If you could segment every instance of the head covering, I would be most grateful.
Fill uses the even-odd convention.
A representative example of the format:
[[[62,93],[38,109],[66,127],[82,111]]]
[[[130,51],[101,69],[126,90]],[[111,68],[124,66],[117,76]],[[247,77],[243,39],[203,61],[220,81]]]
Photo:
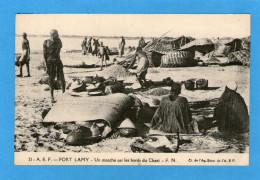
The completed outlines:
[[[121,124],[120,124],[118,128],[130,128],[135,129],[136,128],[134,124],[131,120],[132,119],[127,118],[123,120]]]
[[[179,83],[174,83],[171,87],[171,92],[175,92],[176,94],[180,94],[181,92],[181,84]]]
[[[28,36],[27,35],[24,31],[22,35],[24,36]]]
[[[228,89],[235,91],[237,90],[237,83],[234,81],[229,81],[226,86]]]

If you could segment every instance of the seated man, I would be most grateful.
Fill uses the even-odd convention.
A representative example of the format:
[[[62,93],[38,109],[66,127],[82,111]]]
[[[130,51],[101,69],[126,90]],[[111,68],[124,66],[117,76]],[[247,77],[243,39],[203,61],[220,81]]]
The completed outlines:
[[[227,85],[224,92],[223,93],[219,99],[218,105],[217,106],[214,111],[214,116],[216,119],[218,124],[218,128],[220,132],[233,133],[245,133],[249,131],[249,116],[248,112],[247,107],[244,100],[239,93],[236,92],[237,88],[237,84],[233,81],[232,81],[227,84]]]
[[[153,118],[151,122],[151,128],[159,130],[164,132],[171,133],[175,133],[178,131],[181,133],[187,133],[191,132],[191,120],[192,122],[191,112],[188,103],[187,99],[178,95],[181,93],[181,85],[178,83],[174,83],[171,88],[171,90],[170,95],[163,97],[157,110],[155,113]]]

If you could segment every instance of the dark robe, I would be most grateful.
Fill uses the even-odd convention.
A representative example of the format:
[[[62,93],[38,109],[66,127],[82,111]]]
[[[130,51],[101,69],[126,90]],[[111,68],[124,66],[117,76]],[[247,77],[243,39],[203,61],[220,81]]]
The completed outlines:
[[[92,39],[89,39],[88,44],[88,53],[92,53],[92,47],[91,43]]]
[[[224,92],[220,98],[217,106],[214,111],[214,116],[216,119],[218,124],[218,128],[220,132],[225,132],[232,133],[230,132],[239,133],[244,133],[249,131],[249,116],[247,107],[244,100],[239,93],[236,92],[226,87],[225,91]]]
[[[139,45],[138,46],[142,48],[145,47],[146,44],[144,39],[142,37],[139,41]]]
[[[151,122],[151,128],[170,133],[176,133],[178,129],[179,133],[188,133],[189,131],[189,127],[192,120],[191,115],[191,114],[187,99],[184,97],[179,96],[175,99],[173,99],[169,96],[164,96],[166,97],[163,97],[157,110],[155,113],[153,118]]]

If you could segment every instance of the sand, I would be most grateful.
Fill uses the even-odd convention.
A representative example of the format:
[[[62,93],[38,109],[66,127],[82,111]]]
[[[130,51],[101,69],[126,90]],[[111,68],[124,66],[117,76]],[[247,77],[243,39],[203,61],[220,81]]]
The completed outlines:
[[[44,151],[67,152],[131,152],[129,145],[139,137],[130,138],[106,139],[96,144],[85,146],[71,146],[65,145],[64,140],[65,136],[62,132],[51,127],[43,127],[41,123],[42,119],[41,115],[44,109],[50,108],[54,105],[51,103],[49,91],[44,91],[43,88],[38,82],[46,73],[42,70],[35,68],[40,65],[43,60],[42,54],[31,54],[31,77],[15,78],[15,137],[14,150],[17,152],[23,151],[38,152]],[[238,91],[242,96],[249,108],[249,76],[250,67],[234,66],[223,67],[215,66],[210,66],[206,67],[172,68],[150,68],[146,77],[155,81],[160,81],[166,77],[170,77],[175,81],[184,81],[188,79],[204,78],[209,80],[209,87],[216,87],[217,89],[207,91],[203,90],[187,91],[183,86],[181,95],[187,97],[188,101],[210,100],[219,97],[222,93],[226,83],[230,80],[234,80],[238,82]],[[212,149],[219,147],[220,152],[248,152],[248,134],[243,135],[234,140],[225,138],[217,132],[216,128],[212,128],[209,132],[207,136],[199,137],[190,137],[193,143],[184,145],[180,147],[180,152],[212,152]],[[94,64],[99,58],[90,56],[83,56],[79,53],[62,53],[61,58],[64,64],[79,64],[83,62],[87,64]],[[85,69],[71,68],[64,68],[65,77],[67,81],[71,77],[82,77],[90,75],[102,75],[100,68]],[[60,90],[55,90],[55,98],[58,100],[62,93]],[[135,77],[131,77],[125,80],[134,83]],[[142,96],[138,96],[143,101],[150,101]],[[20,71],[16,66],[15,72],[17,75]],[[232,148],[222,149],[232,144]],[[26,69],[24,66],[24,75],[26,75]],[[155,98],[161,99],[162,95]],[[236,139],[242,140],[241,142]],[[133,72],[136,70],[130,70]]]

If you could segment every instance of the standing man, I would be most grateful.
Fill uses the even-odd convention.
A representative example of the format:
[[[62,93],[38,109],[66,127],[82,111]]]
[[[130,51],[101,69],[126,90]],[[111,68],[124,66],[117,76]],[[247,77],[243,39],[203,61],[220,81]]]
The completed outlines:
[[[91,45],[92,41],[91,43],[92,39],[92,38],[91,36],[88,42],[88,53],[92,53],[92,43]]]
[[[129,69],[137,60],[137,67],[138,65],[137,69],[136,74],[137,79],[141,86],[141,88],[144,88],[146,83],[146,76],[148,69],[149,65],[149,61],[145,52],[141,50],[143,49],[139,47],[137,47],[136,53],[134,59],[130,65],[129,65],[127,69]]]
[[[22,49],[22,55],[19,60],[19,62],[20,74],[16,76],[18,77],[22,77],[23,76],[22,69],[23,65],[26,64],[27,70],[27,76],[25,77],[30,77],[29,60],[30,62],[30,47],[29,42],[27,38],[27,34],[25,33],[23,33]]]
[[[123,36],[120,38],[122,38],[120,43],[119,46],[119,55],[121,58],[124,53],[125,41],[125,40]]]
[[[100,42],[100,46],[98,48],[98,53],[101,59],[101,70],[103,70],[103,61],[105,61],[105,69],[107,66],[107,61],[106,63],[107,57],[106,47],[104,45],[103,47],[103,42]]]
[[[83,41],[81,45],[82,47],[82,54],[85,55],[86,55],[87,51],[87,37],[85,37],[85,39]]]
[[[98,48],[100,45],[98,39],[93,39],[94,43],[93,41],[94,50],[92,51],[92,55],[94,55],[94,53],[97,57],[98,52]]]
[[[65,82],[63,70],[63,65],[61,60],[60,59],[60,51],[62,47],[62,43],[59,37],[58,31],[54,29],[53,28],[50,32],[50,39],[44,41],[43,47],[43,51],[44,57],[46,64],[47,68],[47,72],[49,76],[49,83],[51,95],[52,102],[55,102],[53,94],[54,90],[54,82],[56,75],[57,77],[57,79],[62,89],[63,94],[65,91]]]

